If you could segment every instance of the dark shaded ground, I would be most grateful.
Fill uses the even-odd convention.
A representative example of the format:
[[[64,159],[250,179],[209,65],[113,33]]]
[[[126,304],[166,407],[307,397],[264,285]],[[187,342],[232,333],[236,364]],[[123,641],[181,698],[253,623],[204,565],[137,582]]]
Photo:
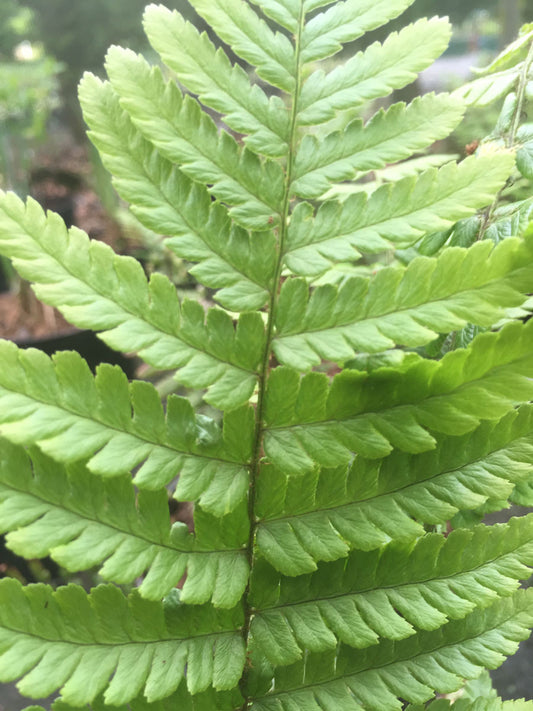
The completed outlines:
[[[33,700],[24,699],[19,695],[14,685],[0,685],[0,711],[21,711],[28,706],[35,704],[43,704],[45,708],[49,708],[49,701],[45,699],[32,701]]]

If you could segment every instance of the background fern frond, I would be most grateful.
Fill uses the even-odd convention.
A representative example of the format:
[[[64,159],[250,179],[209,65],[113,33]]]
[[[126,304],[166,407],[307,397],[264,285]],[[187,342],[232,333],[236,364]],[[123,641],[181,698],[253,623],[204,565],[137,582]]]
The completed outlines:
[[[15,579],[0,580],[0,658],[3,662],[1,680],[9,681],[23,677],[18,686],[22,693],[36,698],[46,696],[60,688],[65,703],[80,706],[91,701],[104,690],[105,703],[116,705],[130,701],[143,691],[148,701],[156,701],[173,693],[181,682],[187,666],[186,683],[190,694],[198,693],[212,686],[218,690],[232,689],[240,678],[245,660],[245,648],[237,627],[242,623],[242,610],[218,611],[210,606],[184,606],[174,594],[164,603],[146,601],[134,593],[128,598],[115,586],[97,586],[88,596],[81,587],[70,585],[62,587],[55,592],[49,587],[41,584],[22,587]]]
[[[242,549],[247,539],[247,529],[233,521],[233,527],[215,518],[203,522],[194,535],[190,534],[185,523],[176,523],[171,528],[167,492],[163,489],[153,491],[141,490],[136,498],[130,475],[105,481],[92,474],[81,464],[63,467],[37,451],[31,452],[31,461],[23,449],[2,441],[3,458],[0,462],[0,529],[2,533],[10,532],[6,538],[7,545],[17,554],[30,559],[50,555],[63,567],[73,572],[101,565],[100,574],[106,579],[120,584],[131,583],[143,576],[139,591],[147,599],[159,600],[175,587],[187,570],[191,573],[182,592],[182,601],[200,604],[212,599],[215,606],[232,608],[239,602],[248,580],[248,563]],[[210,536],[206,542],[201,539],[208,523]],[[199,571],[204,584],[199,584]]]

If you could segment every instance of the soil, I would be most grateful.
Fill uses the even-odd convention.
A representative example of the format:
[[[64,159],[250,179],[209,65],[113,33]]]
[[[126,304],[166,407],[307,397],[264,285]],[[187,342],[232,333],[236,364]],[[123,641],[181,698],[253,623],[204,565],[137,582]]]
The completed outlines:
[[[13,292],[8,292],[0,295],[0,337],[6,339],[18,341],[17,342],[43,338],[52,334],[56,335],[69,333],[73,331],[73,327],[64,319],[58,311],[49,306],[41,304],[30,294],[31,302],[28,307],[24,308],[20,294]]]

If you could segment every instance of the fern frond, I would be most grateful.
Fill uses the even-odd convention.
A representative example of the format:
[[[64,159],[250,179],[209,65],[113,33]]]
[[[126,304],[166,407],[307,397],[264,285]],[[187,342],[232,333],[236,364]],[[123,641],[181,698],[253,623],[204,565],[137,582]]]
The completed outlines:
[[[354,552],[345,560],[320,565],[316,573],[297,580],[276,576],[272,569],[255,568],[252,586],[252,603],[257,610],[251,629],[255,643],[274,666],[291,664],[304,656],[306,650],[317,653],[336,648],[338,641],[359,649],[376,644],[380,638],[399,640],[415,635],[416,629],[436,630],[451,619],[461,619],[475,609],[488,606],[497,599],[514,594],[521,580],[529,577],[533,563],[533,516],[514,519],[506,526],[479,526],[469,531],[462,529],[452,532],[448,538],[438,534],[427,534],[412,545],[392,544],[371,553]]]
[[[414,2],[411,0],[347,0],[335,4],[327,10],[316,15],[307,22],[302,37],[302,62],[307,63],[312,62],[332,56],[342,49],[342,45],[357,39],[369,31],[377,28],[398,16]],[[318,5],[313,3],[314,8],[327,3],[322,2]],[[305,10],[310,11],[309,5]]]
[[[165,159],[139,133],[128,116],[120,107],[118,100],[110,85],[86,73],[81,83],[79,92],[85,119],[91,128],[89,136],[97,147],[104,164],[113,175],[113,184],[122,198],[128,202],[133,213],[148,229],[174,236],[164,242],[179,256],[199,264],[189,270],[199,281],[209,287],[219,289],[216,299],[233,311],[250,310],[263,307],[268,299],[268,288],[273,277],[276,259],[274,237],[268,233],[252,234],[232,225],[227,211],[220,203],[213,203],[207,189],[186,177],[172,162]]]
[[[233,206],[229,214],[249,229],[268,229],[268,225],[278,220],[283,198],[284,178],[282,168],[274,161],[261,162],[257,156],[246,149],[241,150],[232,136],[224,130],[219,132],[214,122],[189,95],[184,97],[174,81],[165,82],[160,69],[149,65],[143,57],[128,50],[114,47],[107,54],[106,67],[112,87],[120,99],[120,103],[140,131],[158,150],[164,157],[180,166],[180,170],[196,181],[209,184],[211,193]],[[85,91],[93,93],[84,102],[94,102],[98,107],[102,100],[97,93],[109,91],[94,81]]]
[[[315,71],[304,83],[298,105],[298,121],[300,125],[314,125],[322,123],[335,117],[336,112],[352,108],[363,102],[387,96],[391,91],[402,88],[416,79],[418,73],[429,66],[447,47],[451,34],[451,27],[447,21],[434,18],[430,20],[420,20],[397,33],[392,33],[383,44],[375,43],[326,75],[322,70]],[[357,8],[362,3],[350,2],[349,6]],[[391,5],[385,1],[379,5]]]
[[[119,368],[103,364],[94,379],[84,360],[75,352],[59,352],[51,359],[39,350],[20,350],[12,342],[0,341],[0,435],[17,444],[36,444],[51,457],[62,462],[78,461],[89,457],[88,468],[101,476],[117,476],[141,465],[133,481],[142,488],[154,489],[164,486],[180,474],[175,495],[183,500],[199,499],[206,510],[220,516],[232,510],[247,493],[248,475],[246,464],[251,455],[253,424],[249,408],[237,410],[226,414],[223,433],[208,417],[195,417],[189,400],[176,397],[169,398],[165,415],[157,391],[150,384],[137,381],[129,385],[126,377]]]
[[[353,260],[357,250],[369,252],[389,249],[391,244],[405,246],[414,242],[424,234],[449,228],[458,220],[470,215],[476,210],[490,203],[507,178],[514,164],[513,155],[500,154],[496,156],[471,157],[459,164],[450,163],[439,169],[429,169],[417,177],[403,179],[394,184],[381,187],[368,197],[362,192],[352,195],[343,202],[328,201],[319,208],[315,217],[310,203],[301,203],[295,208],[289,229],[285,262],[294,273],[304,275],[320,274],[339,261]]]
[[[304,136],[295,158],[294,177],[291,189],[294,194],[304,198],[318,198],[331,188],[331,182],[351,180],[369,171],[382,168],[387,164],[405,159],[436,141],[449,135],[459,122],[463,114],[461,102],[446,95],[428,94],[417,98],[407,106],[402,103],[393,104],[387,111],[381,110],[364,126],[361,120],[354,120],[346,129],[331,134],[321,141],[311,135]]]
[[[149,283],[139,263],[131,258],[118,256],[104,243],[89,240],[86,234],[76,228],[66,229],[62,220],[51,212],[47,217],[36,202],[30,199],[26,205],[13,194],[0,194],[0,252],[11,259],[21,275],[35,284],[34,291],[43,301],[59,308],[68,320],[79,327],[98,330],[102,339],[114,349],[126,351],[137,351],[145,361],[160,369],[181,368],[179,378],[183,384],[198,388],[209,387],[206,400],[220,407],[238,406],[249,399],[257,382],[257,371],[265,330],[259,314],[243,314],[236,329],[229,315],[220,310],[210,310],[206,318],[204,308],[196,301],[185,301],[181,309],[174,285],[164,275],[154,274]]]
[[[272,462],[286,473],[301,473],[319,464],[328,468],[348,463],[354,452],[370,458],[386,457],[394,447],[407,452],[418,453],[435,448],[435,440],[426,428],[445,434],[463,434],[473,431],[482,419],[498,420],[519,403],[527,402],[533,395],[531,375],[533,371],[533,321],[524,325],[515,321],[498,333],[485,333],[476,337],[469,348],[448,353],[441,361],[430,361],[412,354],[403,370],[383,368],[369,373],[345,370],[335,377],[330,388],[327,375],[312,372],[301,379],[296,371],[281,367],[272,371],[267,389],[265,451]]]
[[[422,703],[432,698],[435,692],[448,693],[455,691],[463,685],[463,680],[477,678],[484,667],[495,668],[503,662],[506,656],[515,652],[519,642],[529,635],[528,627],[533,621],[533,591],[518,591],[512,598],[504,598],[488,608],[475,611],[462,620],[451,622],[434,632],[422,632],[408,639],[396,642],[386,641],[365,650],[356,650],[343,645],[337,650],[316,655],[308,654],[306,660],[276,671],[271,691],[254,701],[251,707],[254,711],[292,711],[297,708],[312,711],[334,711],[340,708],[352,711],[397,711],[402,708],[401,699],[414,703]]]
[[[533,243],[509,238],[496,247],[489,241],[478,242],[468,250],[448,248],[437,259],[419,258],[412,261],[406,269],[384,268],[371,278],[348,278],[338,287],[323,285],[311,291],[303,279],[286,280],[281,290],[276,321],[277,333],[273,342],[273,348],[279,363],[301,370],[320,364],[323,359],[341,363],[354,356],[358,352],[376,352],[402,345],[413,347],[429,343],[440,334],[462,329],[469,323],[489,327],[504,317],[506,308],[522,305],[533,288]]]
[[[533,38],[533,33],[528,25],[525,25],[520,32],[518,38],[507,47],[486,67],[475,72],[480,76],[455,91],[454,95],[464,98],[468,104],[482,106],[490,104],[511,91],[520,82],[520,77],[527,68],[527,63],[524,59]]]
[[[463,101],[469,106],[486,106],[498,100],[511,91],[516,84],[520,74],[524,67],[524,62],[520,64],[492,75],[480,77],[460,87],[453,92],[454,96]]]
[[[462,437],[438,437],[436,449],[420,455],[409,455],[396,451],[383,460],[366,460],[357,456],[350,467],[314,471],[306,475],[290,477],[271,466],[267,467],[258,484],[257,512],[260,519],[257,532],[257,548],[273,567],[288,576],[313,572],[318,561],[332,561],[347,555],[349,549],[373,550],[395,539],[406,540],[424,535],[423,524],[443,525],[459,511],[475,510],[492,498],[504,501],[518,497],[523,490],[529,490],[533,472],[533,411],[528,404],[512,411],[497,423],[484,422],[474,431]]]
[[[269,99],[259,86],[251,84],[244,70],[238,65],[232,65],[222,49],[216,49],[205,33],[201,35],[192,24],[188,23],[176,12],[172,12],[161,6],[151,5],[145,11],[144,26],[150,42],[168,66],[177,73],[181,82],[206,105],[224,114],[224,122],[236,131],[247,135],[244,139],[248,146],[264,155],[275,157],[287,155],[290,130],[290,116],[282,100],[275,97]]]
[[[223,41],[227,43],[242,58],[255,67],[259,77],[286,92],[293,92],[296,86],[297,78],[296,53],[289,39],[282,33],[272,31],[265,21],[260,19],[247,2],[240,0],[191,0],[191,4],[195,9],[209,24]]]
[[[214,606],[232,608],[240,601],[248,579],[248,564],[242,547],[246,544],[247,530],[235,524],[231,529],[226,521],[212,518],[198,526],[195,536],[189,534],[186,524],[170,524],[167,492],[163,489],[153,491],[141,490],[137,497],[130,475],[105,481],[92,474],[81,464],[62,467],[37,451],[31,452],[31,460],[22,448],[2,442],[2,459],[0,463],[0,531],[7,534],[6,543],[14,552],[29,559],[50,556],[69,571],[85,570],[98,565],[104,579],[121,584],[131,583],[144,575],[139,591],[146,599],[159,600],[175,587],[187,570],[188,574],[182,593],[182,601],[200,605],[212,599]],[[207,542],[202,541],[208,524],[210,529]]]
[[[81,587],[69,585],[54,592],[50,587],[40,584],[23,587],[14,579],[0,580],[0,680],[9,681],[22,678],[17,686],[23,694],[34,698],[45,697],[59,688],[66,703],[80,706],[91,701],[105,689],[104,700],[111,705],[125,704],[143,691],[149,702],[161,699],[174,692],[186,675],[187,690],[193,694],[212,686],[218,690],[233,689],[241,676],[245,660],[245,648],[238,628],[242,623],[242,611],[238,608],[224,612],[209,606],[184,606],[176,594],[168,598],[166,604],[144,600],[134,593],[127,598],[115,586],[97,586],[88,596]]]

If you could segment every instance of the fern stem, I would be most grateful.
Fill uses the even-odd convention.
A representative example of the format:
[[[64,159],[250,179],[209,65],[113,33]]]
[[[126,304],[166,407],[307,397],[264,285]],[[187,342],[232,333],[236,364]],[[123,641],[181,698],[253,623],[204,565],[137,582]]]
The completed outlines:
[[[292,184],[297,143],[297,127],[298,107],[301,85],[301,36],[304,28],[305,14],[301,1],[298,30],[295,35],[296,69],[296,80],[292,105],[285,182],[285,194],[280,219],[277,263],[271,289],[264,350],[258,385],[258,398],[256,412],[256,428],[253,455],[250,467],[250,482],[248,504],[248,514],[250,529],[247,552],[251,575],[254,559],[254,546],[257,523],[255,519],[255,510],[256,488],[263,448],[262,444],[264,431],[263,422],[267,381],[271,366],[272,344],[274,333],[274,323],[281,284],[284,256],[284,248],[288,229],[291,205],[291,194],[290,189]],[[245,592],[245,621],[243,627],[243,637],[248,650],[249,640],[251,622],[255,610],[249,603],[250,582]],[[241,691],[245,699],[240,711],[248,709],[252,701],[246,691],[247,671],[246,667],[241,682]]]
[[[531,43],[520,77],[517,92],[517,102],[512,121],[511,128],[506,139],[506,146],[509,150],[513,149],[520,123],[526,99],[526,92],[528,81],[528,77],[533,61],[533,43]],[[485,212],[484,218],[477,238],[478,241],[483,240],[488,229],[492,223],[496,211],[501,200],[503,194],[509,183],[509,180],[501,189],[496,196],[493,202]]]

